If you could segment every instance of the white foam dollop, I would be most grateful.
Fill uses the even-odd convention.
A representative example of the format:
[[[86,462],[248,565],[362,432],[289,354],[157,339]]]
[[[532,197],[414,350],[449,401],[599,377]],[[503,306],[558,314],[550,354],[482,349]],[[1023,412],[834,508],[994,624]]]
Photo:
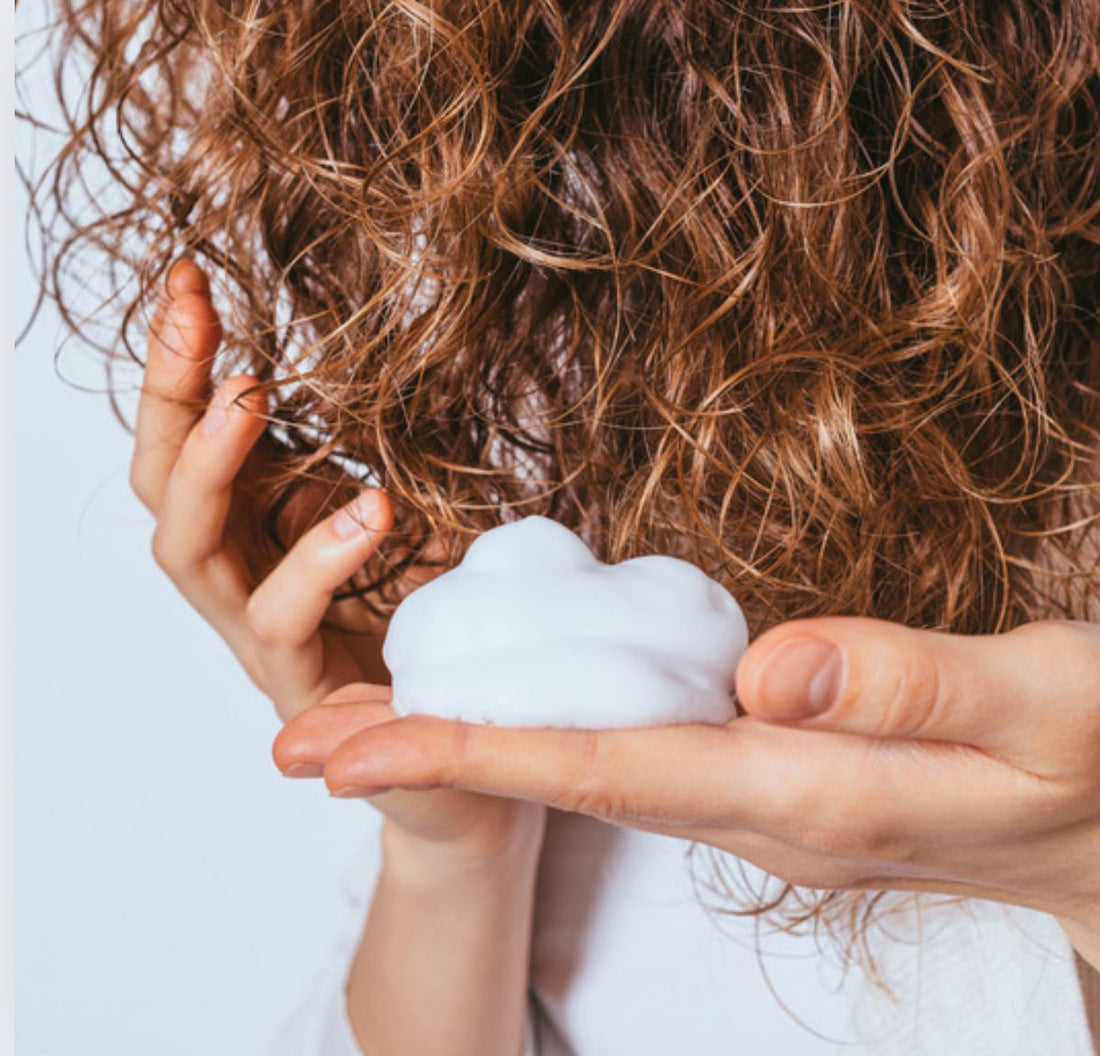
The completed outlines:
[[[732,694],[737,663],[748,642],[747,624],[738,604],[726,590],[689,562],[666,556],[642,556],[611,566],[598,561],[576,535],[554,520],[533,516],[486,531],[471,545],[460,564],[411,593],[393,613],[382,653],[393,680],[392,706],[399,715],[422,714],[507,726],[622,727],[684,722],[726,723],[736,715]]]

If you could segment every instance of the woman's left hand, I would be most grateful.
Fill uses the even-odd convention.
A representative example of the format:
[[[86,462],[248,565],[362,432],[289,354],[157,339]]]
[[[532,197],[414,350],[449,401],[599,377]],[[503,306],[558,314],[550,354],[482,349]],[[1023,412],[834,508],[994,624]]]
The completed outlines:
[[[1039,621],[993,637],[948,635],[864,618],[832,617],[794,621],[772,628],[749,647],[737,671],[738,697],[747,714],[723,726],[681,725],[620,730],[530,729],[472,725],[422,716],[397,719],[349,734],[338,705],[322,708],[332,736],[316,750],[328,786],[365,796],[384,788],[456,787],[524,799],[722,848],[793,884],[821,888],[930,890],[1013,903],[1055,914],[1084,958],[1100,968],[1100,626],[1066,621]],[[294,721],[280,735],[285,746],[295,738]],[[319,715],[308,723],[315,746]]]

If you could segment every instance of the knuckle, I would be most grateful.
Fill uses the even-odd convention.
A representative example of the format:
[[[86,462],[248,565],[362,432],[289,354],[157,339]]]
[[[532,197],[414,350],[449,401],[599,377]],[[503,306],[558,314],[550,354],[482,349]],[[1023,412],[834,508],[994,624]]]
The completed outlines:
[[[294,573],[303,582],[315,582],[327,578],[326,573],[330,574],[328,556],[321,548],[321,532],[313,529],[304,535],[294,547],[288,558]]]
[[[886,707],[882,713],[884,726],[881,732],[895,736],[915,736],[934,731],[940,727],[942,714],[947,704],[938,664],[915,652],[899,657],[896,665],[892,690]]]
[[[155,498],[152,486],[146,475],[139,467],[135,459],[130,465],[129,476],[129,485],[133,493],[146,508],[152,511]]]
[[[1038,621],[1018,626],[1008,634],[1018,640],[1030,639],[1040,644],[1045,654],[1058,660],[1058,669],[1075,675],[1084,674],[1084,678],[1073,677],[1073,684],[1088,687],[1086,695],[1096,717],[1100,718],[1100,624],[1078,620],[1059,619]]]
[[[868,808],[865,795],[856,802],[848,802],[852,797],[839,796],[835,790],[829,794],[822,793],[804,796],[797,816],[800,820],[795,836],[798,845],[815,856],[832,862],[853,860],[873,856],[876,848],[884,846],[889,838],[885,828]]]
[[[277,615],[267,601],[266,594],[261,590],[257,590],[247,600],[245,610],[246,623],[255,640],[261,645],[277,645],[281,639],[280,623]]]
[[[867,796],[866,787],[857,782],[847,786],[840,786],[804,799],[801,816],[803,820],[797,843],[833,868],[855,872],[860,863],[902,863],[910,861],[914,854],[912,842],[901,827],[889,802],[879,803]]]
[[[154,530],[151,541],[151,552],[155,563],[163,571],[171,576],[175,575],[179,567],[179,563],[171,537],[161,524],[158,524]]]
[[[375,742],[386,761],[389,784],[391,777],[395,784],[411,788],[462,788],[477,777],[475,750],[476,730],[425,714],[415,714],[403,718],[400,722],[392,725],[384,721],[376,725],[380,739]]]
[[[856,841],[851,830],[840,824],[833,818],[806,820],[798,840],[801,846],[815,855],[831,859],[846,857],[856,852]]]
[[[192,433],[184,442],[177,459],[171,469],[166,485],[166,495],[174,498],[165,501],[176,501],[177,505],[182,505],[179,500],[196,494],[206,479],[206,475],[203,471],[206,467],[201,460],[200,453],[196,449]]]
[[[443,763],[438,766],[433,776],[446,787],[456,787],[466,777],[476,772],[478,761],[474,732],[470,725],[462,723],[447,728],[453,739],[452,751],[446,755]],[[407,718],[404,723],[404,729],[412,731],[414,735],[426,726],[425,732],[431,734],[431,722],[424,723],[425,716],[414,715]]]
[[[860,813],[851,815],[851,851],[854,856],[865,861],[889,863],[902,863],[912,858],[912,845],[891,821],[865,809]]]
[[[191,580],[204,574],[209,553],[199,540],[192,538],[183,526],[175,527],[175,519],[170,517],[157,522],[150,545],[155,563],[178,584],[184,580]]]
[[[786,820],[781,830],[775,834],[785,842],[812,850],[829,845],[832,841],[835,811],[827,805],[823,790],[814,783],[805,782],[786,788],[781,797],[779,814]]]

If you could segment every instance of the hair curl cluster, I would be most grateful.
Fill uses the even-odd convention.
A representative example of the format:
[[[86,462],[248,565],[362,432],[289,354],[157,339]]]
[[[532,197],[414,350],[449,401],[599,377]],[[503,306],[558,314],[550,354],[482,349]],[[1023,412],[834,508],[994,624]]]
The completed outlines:
[[[454,561],[474,533],[521,514],[543,513],[582,533],[605,561],[659,551],[689,558],[742,599],[754,632],[782,618],[853,613],[957,632],[996,632],[1041,616],[1087,617],[1100,589],[1094,536],[1100,514],[1100,2],[1096,0],[824,0],[807,4],[753,0],[59,0],[56,64],[62,95],[76,55],[92,59],[76,99],[69,92],[67,141],[37,194],[54,242],[48,283],[59,300],[94,267],[138,277],[107,350],[138,349],[148,298],[175,257],[188,253],[214,274],[228,338],[217,375],[249,370],[273,394],[270,471],[258,487],[271,529],[294,496],[309,495],[309,516],[323,515],[370,475],[394,496],[406,545],[360,587],[383,610],[398,599],[399,572],[433,538]]]

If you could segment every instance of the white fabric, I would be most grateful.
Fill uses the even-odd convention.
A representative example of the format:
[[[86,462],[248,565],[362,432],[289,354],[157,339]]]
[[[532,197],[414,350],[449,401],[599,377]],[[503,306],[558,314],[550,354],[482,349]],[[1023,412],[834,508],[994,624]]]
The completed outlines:
[[[808,937],[761,935],[758,959],[752,921],[706,912],[692,880],[684,841],[612,827],[590,818],[551,812],[538,876],[526,1056],[825,1056],[1051,1056],[1094,1056],[1070,945],[1052,917],[983,901],[951,903],[925,898],[921,910],[890,921],[891,940],[876,940],[875,951],[885,979],[898,997],[894,1001],[853,971],[847,974]],[[343,989],[379,868],[376,837],[371,839],[349,874],[345,887],[347,920],[311,990],[280,1029],[263,1056],[362,1056],[348,1024]],[[693,863],[697,876],[710,875],[704,858]]]

